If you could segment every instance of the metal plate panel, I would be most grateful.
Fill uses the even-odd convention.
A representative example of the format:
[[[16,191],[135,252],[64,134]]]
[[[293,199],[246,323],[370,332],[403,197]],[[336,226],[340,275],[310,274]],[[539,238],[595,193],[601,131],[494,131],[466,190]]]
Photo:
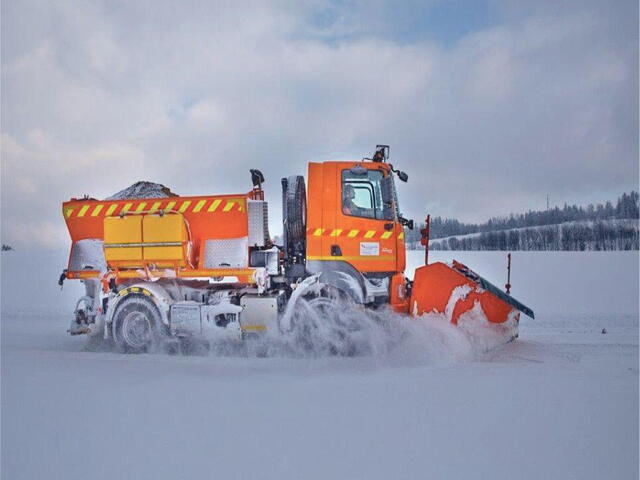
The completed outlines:
[[[211,269],[229,267],[248,267],[248,237],[240,237],[242,238],[216,239],[206,240],[204,255],[204,268]]]
[[[249,200],[248,203],[248,241],[250,246],[265,246],[265,242],[268,236],[268,232],[267,228],[268,222],[266,215],[267,209],[267,201]]]
[[[103,247],[103,241],[98,239],[85,239],[77,241],[73,245],[69,265],[69,269],[73,271],[89,270],[106,271],[106,265]]]

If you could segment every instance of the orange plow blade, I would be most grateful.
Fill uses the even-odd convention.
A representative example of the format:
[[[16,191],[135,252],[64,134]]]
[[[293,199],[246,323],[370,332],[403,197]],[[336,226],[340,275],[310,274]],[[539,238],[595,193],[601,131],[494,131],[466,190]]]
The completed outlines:
[[[439,262],[420,267],[416,270],[411,294],[410,307],[411,312],[416,316],[426,313],[438,313],[445,314],[452,323],[457,324],[461,315],[479,307],[482,311],[488,322],[498,324],[503,323],[512,318],[518,320],[520,312],[534,319],[534,312],[530,309],[459,262],[454,261],[451,265]]]

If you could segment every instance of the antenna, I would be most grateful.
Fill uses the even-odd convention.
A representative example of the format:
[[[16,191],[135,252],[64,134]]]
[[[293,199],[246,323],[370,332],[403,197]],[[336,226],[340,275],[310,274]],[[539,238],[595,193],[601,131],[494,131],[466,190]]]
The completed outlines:
[[[511,283],[510,283],[511,263],[511,253],[508,253],[507,258],[508,263],[507,267],[507,271],[508,275],[507,282],[505,286],[506,292],[508,294],[510,294]]]

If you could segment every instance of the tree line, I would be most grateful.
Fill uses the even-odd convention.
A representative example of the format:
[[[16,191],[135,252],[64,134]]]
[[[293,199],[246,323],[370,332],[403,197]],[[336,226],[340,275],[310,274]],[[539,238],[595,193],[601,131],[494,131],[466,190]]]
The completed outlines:
[[[431,219],[431,249],[458,250],[639,250],[638,230],[639,206],[639,196],[637,191],[621,194],[614,205],[610,202],[585,207],[565,204],[562,208],[556,207],[542,211],[529,211],[523,214],[491,218],[488,222],[477,224],[460,222],[454,219],[435,217]],[[416,230],[406,232],[406,238],[409,248],[419,248],[420,230],[425,224],[421,224]],[[462,238],[449,238],[439,241],[432,240],[461,235],[470,235]]]
[[[462,238],[452,237],[430,242],[430,248],[436,250],[531,250],[554,251],[558,250],[581,251],[634,250],[640,249],[637,221],[617,222],[605,221],[572,223],[489,232],[484,232],[477,235]]]

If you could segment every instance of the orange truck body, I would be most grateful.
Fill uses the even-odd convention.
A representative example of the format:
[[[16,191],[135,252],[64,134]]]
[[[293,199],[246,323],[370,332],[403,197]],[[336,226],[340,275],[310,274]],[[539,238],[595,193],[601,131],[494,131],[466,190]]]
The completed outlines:
[[[401,224],[396,220],[391,220],[364,218],[346,214],[341,207],[341,171],[353,168],[353,162],[327,162],[323,163],[310,163],[309,168],[309,175],[307,227],[307,260],[346,260],[358,271],[367,273],[376,272],[405,272],[405,253],[404,230]],[[379,242],[379,255],[362,255],[361,246],[365,242]],[[371,164],[362,165],[369,170],[381,170],[385,176],[392,174],[384,164]],[[332,256],[331,247],[335,245],[339,246],[343,252],[340,257]]]

